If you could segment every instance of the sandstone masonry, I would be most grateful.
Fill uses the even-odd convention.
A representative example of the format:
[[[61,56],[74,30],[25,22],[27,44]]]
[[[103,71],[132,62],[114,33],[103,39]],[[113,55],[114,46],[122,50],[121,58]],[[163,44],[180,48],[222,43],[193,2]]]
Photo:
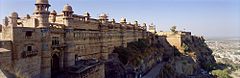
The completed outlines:
[[[32,15],[28,15],[24,17],[19,17],[17,13],[13,12],[10,16],[7,16],[4,20],[4,24],[0,26],[0,39],[1,47],[5,51],[0,53],[1,57],[1,67],[5,67],[4,71],[5,70],[17,77],[36,78],[46,78],[55,77],[58,73],[62,72],[66,72],[73,75],[73,77],[90,78],[104,78],[105,74],[104,69],[104,65],[103,61],[108,59],[108,54],[117,46],[126,46],[128,42],[136,41],[136,40],[148,37],[149,32],[147,32],[147,25],[140,26],[136,20],[134,24],[128,24],[125,18],[121,19],[120,23],[118,23],[113,19],[109,21],[107,14],[101,14],[98,19],[91,18],[90,14],[87,12],[82,15],[75,14],[71,6],[67,4],[59,14],[54,10],[51,13],[49,10],[50,5],[48,0],[36,0],[35,9]],[[154,26],[151,26],[151,32],[155,31]]]

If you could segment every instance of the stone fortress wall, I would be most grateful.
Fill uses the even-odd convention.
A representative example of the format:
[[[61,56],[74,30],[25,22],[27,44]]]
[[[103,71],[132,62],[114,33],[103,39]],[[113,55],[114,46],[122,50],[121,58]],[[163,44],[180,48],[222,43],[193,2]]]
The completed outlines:
[[[17,13],[13,12],[10,16],[7,16],[4,20],[4,24],[1,28],[1,40],[1,47],[7,50],[10,55],[8,59],[1,58],[0,60],[9,61],[11,66],[7,67],[6,71],[18,77],[37,78],[48,78],[60,71],[65,71],[70,68],[78,65],[79,61],[83,65],[85,64],[90,65],[78,69],[80,71],[74,71],[74,73],[79,72],[81,77],[87,78],[94,77],[91,74],[82,76],[80,70],[90,67],[95,68],[88,71],[94,74],[95,78],[104,78],[104,65],[101,61],[108,59],[108,54],[117,46],[126,46],[128,42],[136,41],[136,40],[148,37],[149,32],[146,31],[147,25],[140,26],[136,20],[134,24],[128,24],[125,18],[121,19],[120,23],[118,23],[113,19],[109,21],[107,14],[101,14],[98,19],[91,18],[89,13],[87,12],[83,15],[72,14],[75,13],[70,5],[65,5],[62,12],[58,15],[55,11],[49,12],[48,8],[51,6],[48,2],[48,0],[36,0],[34,15],[28,15],[24,17],[19,17]],[[93,64],[88,62],[88,60],[94,60]],[[91,72],[96,69],[101,71]],[[88,63],[82,63],[83,60]]]
[[[181,50],[183,44],[182,40],[183,41],[187,39],[191,39],[192,35],[191,36],[191,32],[179,31],[173,32],[169,31],[171,32],[158,32],[155,34],[162,36],[166,36],[167,41],[173,46],[174,46],[180,50],[180,52],[183,52],[182,48]]]

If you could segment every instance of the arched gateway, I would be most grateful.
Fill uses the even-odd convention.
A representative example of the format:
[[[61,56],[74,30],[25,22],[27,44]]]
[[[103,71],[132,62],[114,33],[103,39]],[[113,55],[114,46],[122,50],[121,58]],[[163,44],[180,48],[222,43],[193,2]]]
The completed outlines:
[[[51,74],[52,78],[54,78],[56,75],[57,77],[57,75],[60,71],[60,58],[57,54],[53,54],[52,56],[51,63],[51,72],[52,76]]]

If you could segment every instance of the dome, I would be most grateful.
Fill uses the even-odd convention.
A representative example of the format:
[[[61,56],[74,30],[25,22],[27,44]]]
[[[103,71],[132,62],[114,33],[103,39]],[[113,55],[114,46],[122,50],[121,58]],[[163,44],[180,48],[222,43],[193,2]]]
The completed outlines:
[[[99,15],[101,16],[99,17],[107,17],[107,14],[103,13]]]
[[[122,18],[121,17],[120,22],[126,22],[126,18]]]
[[[66,11],[73,12],[72,7],[68,4],[64,6],[63,11]]]
[[[86,13],[85,11],[84,16],[90,16],[90,15],[87,11]]]
[[[138,21],[134,21],[134,24],[137,25],[138,25]]]
[[[54,10],[50,13],[52,14],[56,14],[58,13]]]
[[[10,14],[12,15],[10,16],[14,17],[18,17],[18,16],[17,12],[14,12]]]
[[[101,13],[99,17],[101,18],[99,19],[107,19],[108,18],[107,14],[103,13],[102,14]]]
[[[48,0],[36,0],[36,4],[49,4]]]

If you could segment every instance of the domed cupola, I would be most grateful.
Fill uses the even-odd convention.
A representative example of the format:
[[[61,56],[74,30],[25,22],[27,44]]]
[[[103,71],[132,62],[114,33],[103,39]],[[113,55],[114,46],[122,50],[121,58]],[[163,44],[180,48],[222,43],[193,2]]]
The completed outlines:
[[[47,1],[49,0],[36,0],[35,7],[36,5],[35,12],[36,13],[38,14],[40,12],[48,12],[48,10],[50,6],[49,2]]]
[[[50,15],[51,21],[52,22],[56,22],[56,18],[57,12],[54,10],[53,10]]]
[[[83,15],[85,19],[83,20],[88,21],[90,19],[90,15],[89,12],[85,12]]]
[[[102,23],[106,23],[108,21],[108,17],[107,14],[103,13],[101,15],[100,13],[99,19]]]
[[[138,21],[134,21],[134,24],[137,28],[138,24]]]
[[[62,13],[63,11],[64,16],[71,16],[74,12],[72,8],[69,4],[66,4],[64,7]]]
[[[11,12],[10,21],[10,25],[13,26],[17,26],[18,13],[17,12],[13,12],[12,14]]]
[[[50,15],[49,9],[50,5],[48,1],[49,0],[36,0],[34,14],[35,18],[39,21],[37,23],[39,24],[36,24],[36,27],[40,27],[41,28],[50,26],[49,25],[49,13]]]
[[[57,13],[54,9],[51,13],[51,15],[57,15]]]
[[[36,0],[36,4],[49,4],[48,0]]]
[[[143,29],[146,30],[147,28],[147,24],[145,23],[143,23]]]
[[[126,24],[127,23],[126,18],[123,18],[123,16],[120,20],[121,25],[122,24]]]
[[[83,16],[86,17],[90,17],[90,13],[89,12],[85,12]]]
[[[103,13],[101,15],[100,13],[99,19],[106,20],[104,19],[108,19],[108,18],[107,14]]]
[[[68,12],[73,12],[73,11],[72,7],[68,4],[66,4],[63,9],[63,11]]]
[[[11,12],[11,17],[15,17],[18,18],[18,13],[17,12],[13,12],[12,14]]]

